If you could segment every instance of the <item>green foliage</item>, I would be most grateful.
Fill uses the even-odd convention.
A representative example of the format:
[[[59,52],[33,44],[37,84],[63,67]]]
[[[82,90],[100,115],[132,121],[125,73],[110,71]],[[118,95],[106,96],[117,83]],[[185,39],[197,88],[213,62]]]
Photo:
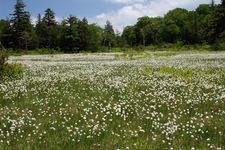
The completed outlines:
[[[121,49],[132,48],[140,51],[150,47],[153,45],[159,45],[158,47],[164,49],[167,45],[179,46],[171,49],[182,50],[186,44],[185,51],[191,45],[202,45],[212,44],[212,49],[223,49],[223,45],[225,37],[224,17],[225,15],[225,6],[222,1],[220,5],[215,5],[213,0],[211,4],[201,4],[196,10],[190,11],[181,8],[177,8],[169,11],[164,17],[155,17],[153,18],[146,16],[139,18],[136,24],[132,26],[127,26],[121,34],[117,31],[115,32],[112,24],[107,20],[105,27],[102,28],[94,24],[89,24],[87,18],[80,19],[72,15],[60,22],[56,22],[54,11],[49,8],[45,10],[43,18],[39,13],[36,26],[32,26],[30,22],[30,14],[25,10],[26,6],[22,0],[17,0],[11,20],[0,20],[0,39],[3,45],[8,49],[19,49],[23,50],[40,49],[50,49],[61,50],[67,53],[71,53],[85,51],[90,51],[94,52],[99,51],[111,51],[116,47],[120,47]]]
[[[219,34],[213,39],[220,38],[224,38],[224,17],[225,11],[223,11],[223,5],[205,4],[201,4],[196,10],[192,11],[188,11],[184,9],[178,8],[170,11],[162,18],[155,18],[143,17],[138,19],[137,23],[133,26],[126,27],[122,35],[128,45],[131,47],[142,45],[144,47],[146,46],[159,44],[160,45],[164,45],[164,43],[182,43],[186,45],[192,45],[208,43],[216,36],[212,34],[216,31]],[[214,15],[214,8],[216,13],[218,15]]]
[[[194,73],[192,69],[188,68],[179,69],[174,67],[162,66],[157,69],[155,68],[153,68],[149,66],[145,66],[144,68],[143,66],[143,74],[145,75],[156,74],[169,76],[175,79],[180,79],[186,82],[190,82],[192,78],[194,75]]]
[[[14,11],[12,15],[11,21],[12,25],[12,35],[11,35],[13,40],[13,44],[14,48],[23,49],[27,49],[28,47],[28,41],[31,40],[30,35],[30,34],[32,27],[30,20],[30,15],[28,11],[25,11],[25,8],[26,6],[22,0],[17,0],[16,4],[14,7]]]
[[[59,38],[60,34],[59,33],[61,32],[61,28],[60,26],[56,24],[55,15],[55,14],[49,7],[47,10],[46,8],[45,14],[43,18],[40,17],[38,22],[36,26],[36,34],[38,35],[39,43],[39,48],[57,49],[58,49],[59,45]]]
[[[55,15],[54,11],[49,8],[48,7],[45,11],[45,14],[42,20],[42,22],[48,26],[56,25]]]
[[[112,46],[114,46],[116,42],[115,34],[112,24],[108,21],[106,21],[106,24],[104,29],[103,38],[103,45],[109,48],[107,49],[111,51]]]
[[[146,66],[144,67],[143,68],[143,74],[146,75],[152,74],[154,71],[154,69],[152,67]]]
[[[103,34],[103,30],[95,24],[90,24],[88,27],[89,36],[87,42],[88,40],[87,49],[88,50],[89,50],[93,52],[95,52],[101,49],[101,43]]]
[[[180,33],[180,29],[179,28],[172,20],[167,20],[169,21],[165,21],[164,25],[162,27],[162,35],[163,41],[170,43],[175,43],[178,39]]]
[[[78,40],[79,44],[79,50],[86,50],[88,46],[89,31],[88,30],[88,20],[86,18],[82,18],[84,19],[78,21],[78,27],[79,41]]]
[[[10,79],[16,79],[22,77],[24,68],[23,67],[21,64],[6,64],[0,68],[0,78],[1,80]]]
[[[63,52],[58,50],[50,49],[41,48],[39,49],[31,50],[27,51],[23,51],[19,50],[15,51],[16,50],[10,49],[8,50],[8,54],[12,56],[16,56],[29,55],[38,55],[53,54],[62,54]]]
[[[162,66],[164,67],[160,67],[159,72],[160,73],[167,75],[169,75],[175,78],[179,78],[187,82],[189,82],[193,76],[193,72],[190,68],[180,69],[172,67]]]
[[[223,40],[224,42],[225,38],[225,28],[224,24],[225,16],[225,6],[224,1],[221,2],[223,3],[214,8],[213,18],[211,22],[210,31],[210,40],[211,40],[210,42],[214,43],[218,41],[219,40]]]
[[[0,22],[1,25],[0,32],[1,33],[0,38],[1,41],[4,46],[4,47],[8,48],[11,47],[12,49],[13,45],[13,41],[12,38],[13,30],[11,26],[10,25],[10,21],[6,20],[5,22],[4,20]]]
[[[173,52],[180,51],[206,51],[213,50],[211,46],[207,44],[197,44],[193,45],[193,44],[191,45],[185,44],[181,42],[178,42],[173,44],[169,43],[163,43],[159,45],[150,45],[145,47],[145,50],[148,51],[169,51],[167,52],[175,51]]]
[[[8,57],[7,53],[6,52],[2,46],[1,47],[1,42],[0,44],[0,80],[2,80],[10,78],[10,79],[14,78],[19,77],[21,76],[23,72],[23,68],[22,65],[18,64],[9,64],[7,63]]]
[[[211,49],[214,50],[218,51],[225,50],[225,41],[219,40],[216,41],[216,42],[211,45]]]
[[[0,44],[0,69],[3,68],[6,63],[8,59],[8,55],[7,54],[3,49],[1,43]]]
[[[78,25],[76,24],[69,26],[63,26],[62,32],[63,30],[63,32],[60,38],[60,48],[63,49],[64,52],[77,52],[79,48],[78,41],[79,43],[79,39],[78,30],[77,32]]]
[[[137,42],[135,31],[135,27],[133,26],[129,26],[125,27],[125,28],[123,32],[122,37],[127,43],[130,47],[133,47]]]

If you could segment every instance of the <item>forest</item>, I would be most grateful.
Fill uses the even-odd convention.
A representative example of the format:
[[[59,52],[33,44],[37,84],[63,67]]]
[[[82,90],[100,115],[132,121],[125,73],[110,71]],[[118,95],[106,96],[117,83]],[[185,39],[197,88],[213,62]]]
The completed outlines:
[[[225,0],[221,0],[221,4],[216,5],[213,0],[211,4],[200,4],[195,10],[191,11],[182,8],[178,8],[171,10],[162,17],[151,17],[145,16],[138,19],[135,25],[125,27],[122,33],[116,31],[110,21],[106,22],[105,27],[101,27],[96,24],[90,24],[86,18],[81,19],[72,14],[61,22],[57,22],[55,18],[55,14],[53,10],[49,8],[46,9],[43,15],[39,14],[37,18],[37,22],[34,24],[31,23],[31,18],[30,14],[26,9],[26,4],[21,0],[17,0],[12,13],[9,19],[2,19],[0,22],[0,40],[2,44],[6,49],[19,50],[28,50],[41,49],[58,50],[67,53],[71,53],[83,51],[90,51],[94,52],[99,51],[108,51],[115,47],[136,48],[138,47],[143,48],[150,45],[174,44],[185,45],[201,45],[205,44],[210,45],[216,50],[223,50],[225,47],[225,27],[224,23],[225,17]]]

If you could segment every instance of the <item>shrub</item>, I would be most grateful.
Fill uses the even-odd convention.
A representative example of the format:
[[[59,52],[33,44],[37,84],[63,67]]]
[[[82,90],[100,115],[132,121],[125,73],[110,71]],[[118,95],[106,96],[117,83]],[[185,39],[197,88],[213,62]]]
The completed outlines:
[[[0,80],[2,80],[10,78],[10,79],[14,78],[21,77],[23,72],[23,68],[21,64],[9,64],[7,63],[8,57],[8,56],[5,50],[3,50],[2,46],[0,49]]]
[[[220,39],[216,40],[216,42],[215,43],[211,45],[211,49],[214,50],[218,50],[216,51],[221,50],[225,50],[225,37],[224,39]]]
[[[20,64],[5,64],[0,70],[0,78],[3,79],[16,79],[22,77],[23,73],[23,66]]]
[[[2,47],[0,42],[0,68],[1,68],[6,64],[8,57],[8,56],[4,49]]]

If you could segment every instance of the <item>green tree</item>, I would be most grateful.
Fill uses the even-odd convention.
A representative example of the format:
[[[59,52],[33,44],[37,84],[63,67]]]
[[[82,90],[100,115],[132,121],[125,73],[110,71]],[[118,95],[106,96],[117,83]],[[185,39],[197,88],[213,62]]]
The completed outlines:
[[[36,32],[38,36],[39,42],[39,46],[40,48],[57,49],[59,46],[59,42],[61,29],[59,25],[57,25],[55,18],[55,13],[49,8],[47,9],[46,10],[43,18],[42,19],[39,14],[38,21],[38,22],[36,26]]]
[[[46,36],[49,31],[48,32],[48,28],[47,25],[42,22],[41,17],[39,14],[38,18],[39,18],[35,28],[35,31],[37,35],[38,39],[38,47],[41,48],[46,48],[48,44],[47,42],[48,40],[47,36]]]
[[[210,33],[211,38],[211,42],[216,42],[218,40],[224,40],[225,38],[225,28],[224,24],[225,16],[225,0],[222,0],[221,4],[216,7],[215,6],[214,15],[212,20],[211,29],[211,35]]]
[[[196,42],[201,43],[207,42],[209,38],[209,33],[208,35],[209,31],[210,23],[212,19],[213,15],[213,8],[216,5],[212,4],[211,5],[211,6],[207,4],[202,4],[196,9],[195,14],[198,17],[194,17],[194,20],[192,16],[189,20],[189,22],[193,22],[193,20],[197,23],[194,23],[198,25],[197,30],[198,28],[198,33],[194,36],[197,37],[198,37],[198,41]],[[193,28],[192,26],[191,28]]]
[[[13,36],[13,30],[11,26],[10,25],[10,21],[6,20],[6,21],[3,20],[2,22],[1,20],[0,27],[1,25],[0,29],[1,27],[0,31],[1,29],[0,33],[1,31],[0,35],[1,33],[0,37],[0,41],[1,41],[3,46],[7,48],[9,48],[13,47],[13,43],[14,45],[12,34]]]
[[[174,21],[165,19],[164,21],[164,25],[163,23],[161,31],[161,36],[164,42],[175,43],[179,38],[180,33],[180,29],[176,24]]]
[[[78,41],[79,43],[79,38],[77,30],[77,26],[70,27],[66,26],[65,25],[60,39],[60,46],[63,51],[68,53],[69,51],[69,53],[72,52],[77,52],[79,48]]]
[[[88,41],[87,41],[88,43],[87,50],[91,50],[91,51],[95,52],[99,50],[101,46],[101,42],[103,37],[103,32],[102,28],[101,28],[95,24],[90,24],[88,27]]]
[[[79,42],[78,25],[78,19],[74,16],[69,16],[68,18],[63,21],[62,27],[63,29],[62,28],[62,33],[60,39],[60,45],[61,49],[68,53],[69,51],[69,53],[73,52],[77,52],[79,49]]]
[[[145,45],[146,41],[146,29],[145,27],[150,24],[150,18],[147,16],[143,16],[145,17],[138,18],[138,21],[135,26],[135,32],[137,40],[138,43],[144,45]]]
[[[47,26],[51,26],[56,25],[55,15],[54,11],[49,8],[48,7],[45,11],[45,14],[42,20],[42,22],[46,24]]]
[[[115,34],[112,24],[111,25],[110,21],[107,20],[106,23],[104,30],[103,41],[103,45],[109,48],[107,49],[111,51],[112,46],[116,45],[115,44]]]
[[[167,32],[172,39],[168,41],[173,41],[173,42],[177,41],[181,41],[185,42],[186,37],[187,35],[185,27],[186,22],[187,24],[188,18],[188,11],[185,9],[180,8],[176,8],[176,9],[170,11],[166,14],[164,18],[165,22],[165,25],[167,25],[163,27],[167,28],[164,30],[167,31]],[[168,29],[166,26],[168,26],[172,29]],[[172,36],[175,36],[173,39]],[[164,33],[163,35],[165,35]],[[174,39],[175,38],[177,39]]]
[[[6,23],[8,22],[4,20],[0,20],[0,38],[1,38],[3,33],[2,33],[4,28],[6,27],[8,23]]]
[[[184,28],[186,35],[184,39],[183,40],[184,43],[187,44],[193,44],[200,43],[201,40],[202,39],[200,38],[204,36],[200,34],[200,24],[198,18],[199,20],[199,15],[195,12],[197,11],[191,11],[189,14],[188,19],[189,17],[189,21],[187,21]]]
[[[116,40],[115,45],[118,47],[124,47],[125,42],[124,41],[121,35],[121,32],[117,30],[116,29],[115,36],[115,42]]]
[[[82,18],[84,19],[78,21],[78,26],[79,42],[79,49],[82,50],[87,50],[88,42],[88,35],[89,37],[88,32],[89,34],[88,29],[88,22],[86,18]]]
[[[63,20],[62,25],[66,25],[70,26],[77,25],[79,20],[78,18],[72,15],[70,15],[67,19]]]
[[[153,44],[157,44],[161,41],[160,34],[161,31],[162,19],[158,17],[156,18],[149,18],[149,22],[145,27],[144,25],[143,30],[145,33],[145,45]]]
[[[135,26],[127,26],[126,28],[125,26],[123,33],[122,32],[122,37],[126,42],[128,45],[132,47],[136,45],[137,43],[137,41],[135,31]]]
[[[17,48],[22,49],[27,48],[27,40],[31,37],[25,36],[23,35],[27,34],[28,36],[31,31],[32,27],[30,20],[30,15],[28,11],[25,11],[25,8],[26,6],[22,0],[17,0],[16,5],[15,3],[14,11],[12,15],[11,22],[12,24],[13,34],[12,36],[14,48]]]

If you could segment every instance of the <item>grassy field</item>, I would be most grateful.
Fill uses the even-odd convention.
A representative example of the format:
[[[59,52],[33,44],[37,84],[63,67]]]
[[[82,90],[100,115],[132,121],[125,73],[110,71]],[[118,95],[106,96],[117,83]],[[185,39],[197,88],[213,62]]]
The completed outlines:
[[[112,53],[90,54],[16,56],[11,56],[8,63],[20,63],[24,65],[25,70],[22,78],[15,80],[8,79],[0,82],[0,149],[81,149],[106,150],[129,149],[133,150],[170,149],[225,149],[225,52],[204,52],[200,53],[194,52],[147,52],[137,53],[132,52],[128,53]]]

